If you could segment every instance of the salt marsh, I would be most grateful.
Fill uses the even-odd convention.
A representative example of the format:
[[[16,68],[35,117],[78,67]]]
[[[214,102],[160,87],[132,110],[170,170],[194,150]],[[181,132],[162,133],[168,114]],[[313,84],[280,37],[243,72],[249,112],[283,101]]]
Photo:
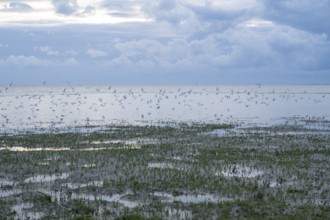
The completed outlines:
[[[298,218],[329,219],[330,193],[330,159],[329,86],[285,87],[256,86],[248,87],[165,87],[116,88],[115,87],[76,87],[20,88],[10,87],[0,93],[1,110],[0,163],[0,219],[47,219],[51,218],[72,219],[118,219],[138,217],[148,219],[256,219],[260,218],[293,219]]]

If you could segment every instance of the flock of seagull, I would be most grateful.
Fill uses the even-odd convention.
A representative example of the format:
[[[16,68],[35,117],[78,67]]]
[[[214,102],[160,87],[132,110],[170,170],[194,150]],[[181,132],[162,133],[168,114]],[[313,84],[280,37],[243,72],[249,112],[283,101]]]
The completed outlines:
[[[0,126],[2,130],[27,127],[67,126],[79,126],[95,124],[104,124],[114,122],[127,122],[131,123],[145,121],[164,121],[169,120],[176,121],[189,120],[196,121],[234,119],[242,117],[262,117],[262,115],[275,116],[285,116],[285,114],[321,116],[326,116],[326,108],[330,109],[330,88],[322,88],[319,92],[302,90],[304,88],[281,88],[260,85],[252,86],[191,86],[147,87],[91,86],[49,86],[44,83],[40,86],[31,87],[15,86],[11,83],[7,86],[0,87]],[[315,113],[310,106],[320,105]],[[304,105],[308,109],[303,109]]]

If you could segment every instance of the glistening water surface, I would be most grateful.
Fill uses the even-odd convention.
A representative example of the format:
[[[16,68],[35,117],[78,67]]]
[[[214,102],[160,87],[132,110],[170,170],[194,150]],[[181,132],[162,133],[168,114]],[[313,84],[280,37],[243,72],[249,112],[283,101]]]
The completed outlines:
[[[276,86],[256,85],[254,86],[171,86],[149,87],[134,86],[130,87],[98,86],[5,86],[0,87],[0,131],[46,128],[70,128],[88,125],[129,124],[146,124],[171,121],[225,123],[244,123],[273,124],[277,121],[283,122],[283,118],[300,117],[308,118],[313,117],[330,119],[330,86],[313,85],[293,86]]]

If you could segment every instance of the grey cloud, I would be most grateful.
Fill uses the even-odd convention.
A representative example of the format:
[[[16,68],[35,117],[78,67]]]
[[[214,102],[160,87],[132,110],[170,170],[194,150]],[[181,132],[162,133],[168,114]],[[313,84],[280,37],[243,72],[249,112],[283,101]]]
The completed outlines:
[[[243,15],[244,15],[245,11],[228,11],[217,9],[207,7],[197,6],[193,6],[193,5],[189,7],[202,19],[205,20],[213,21],[211,20],[230,20],[235,19]]]
[[[103,2],[102,7],[106,8],[109,12],[108,14],[115,17],[122,17],[126,18],[135,17],[141,16],[140,12],[135,9],[141,5],[141,2],[138,0],[123,0],[121,1],[105,1]]]
[[[285,26],[274,26],[265,28],[259,27],[253,28],[247,27],[241,24],[220,33],[211,33],[199,39],[172,39],[165,41],[146,39],[118,42],[115,47],[120,55],[113,61],[119,61],[132,65],[151,65],[172,68],[180,66],[190,67],[215,67],[223,69],[238,68],[262,68],[273,69],[284,68],[303,70],[309,70],[314,69],[321,70],[330,67],[326,59],[330,54],[330,44],[325,35],[315,34]]]
[[[78,9],[78,5],[76,0],[52,0],[52,2],[55,8],[56,13],[66,15],[70,15],[76,13],[77,9]]]
[[[116,17],[125,17],[127,18],[132,17],[136,17],[136,14],[134,13],[117,12],[109,12],[110,15]]]
[[[140,4],[141,1],[137,0],[105,0],[104,2],[103,0],[102,6],[107,8],[110,9],[129,8],[130,8],[134,5],[136,5]]]
[[[92,58],[96,58],[103,57],[107,56],[107,53],[105,51],[94,49],[88,49],[86,53],[86,54]]]
[[[139,6],[141,5],[143,1],[135,0],[111,0],[109,1],[104,1],[102,4],[102,6],[111,12],[128,13],[128,14],[133,12],[135,7]]]
[[[174,0],[156,0],[154,1],[145,3],[143,6],[144,11],[151,17],[157,20],[158,21],[165,21],[173,24],[177,24],[181,22],[182,21],[189,19],[190,16],[193,16],[192,12],[188,8],[181,4],[179,4]]]
[[[60,55],[59,51],[54,50],[53,51],[51,47],[47,46],[43,46],[39,47],[36,47],[33,49],[38,50],[48,55],[49,56],[58,56]]]
[[[91,6],[87,6],[84,10],[84,11],[79,14],[80,16],[84,16],[88,15],[95,14],[95,9],[96,11],[95,7]]]
[[[275,1],[271,0],[266,0],[262,2],[265,6],[265,9],[263,13],[264,17],[275,21],[279,23],[295,27],[304,30],[314,32],[322,33],[326,33],[330,36],[330,18],[330,0],[305,0],[301,1],[295,0],[279,0]]]
[[[209,24],[205,23],[205,21],[199,19],[196,13],[189,7],[185,4],[178,1],[171,0],[169,3],[165,0],[157,0],[149,2],[143,4],[143,10],[146,15],[154,20],[158,25],[162,25],[165,29],[169,28],[173,33],[181,35],[181,36],[190,37],[197,34],[202,35],[209,31]]]
[[[29,12],[33,10],[31,6],[25,3],[20,2],[16,1],[12,2],[10,2],[4,10],[4,11],[15,12]]]
[[[41,61],[51,60],[53,65],[60,65],[64,58],[75,56],[77,60],[71,59],[72,64],[79,62],[76,69],[84,72],[87,66],[93,72],[95,67],[108,74],[110,69],[119,74],[123,72],[122,69],[126,69],[128,78],[134,73],[147,73],[152,75],[162,71],[170,73],[185,72],[188,79],[192,72],[199,72],[202,79],[204,74],[214,71],[215,75],[224,72],[234,72],[239,68],[244,74],[247,70],[258,72],[267,79],[267,72],[273,72],[275,78],[278,70],[299,80],[299,74],[292,76],[292,72],[305,72],[313,73],[319,71],[324,71],[329,80],[330,58],[330,42],[326,34],[329,34],[327,9],[329,1],[322,0],[316,1],[309,0],[295,1],[291,0],[283,1],[260,0],[256,1],[257,6],[249,8],[245,7],[239,10],[229,10],[219,6],[190,4],[186,1],[174,0],[167,1],[163,0],[120,0],[116,1],[106,1],[103,6],[114,16],[125,17],[134,16],[134,10],[138,5],[147,17],[153,18],[154,22],[140,23],[127,23],[103,26],[66,26],[56,29],[57,33],[44,39],[38,32],[33,39],[26,35],[14,34],[6,38],[14,40],[2,43],[12,46],[21,41],[24,48],[18,46],[16,50],[3,55],[4,59],[0,62],[15,65],[22,63],[38,63],[36,58],[40,57]],[[11,54],[30,54],[28,45],[32,45],[37,36],[52,48],[43,48],[43,53],[31,54],[37,57],[9,56]],[[66,14],[80,15],[76,8],[72,7],[71,12]],[[58,56],[54,56],[56,52],[53,48],[61,52]],[[92,12],[94,8],[86,9],[86,13]],[[70,54],[63,53],[69,50],[75,50]],[[257,22],[253,26],[254,18]]]

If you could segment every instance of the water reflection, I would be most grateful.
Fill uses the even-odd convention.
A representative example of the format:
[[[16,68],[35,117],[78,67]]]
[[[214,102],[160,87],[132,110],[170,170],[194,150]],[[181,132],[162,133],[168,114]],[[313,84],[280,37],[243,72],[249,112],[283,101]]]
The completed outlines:
[[[58,179],[66,179],[70,176],[69,175],[68,173],[63,173],[61,174],[42,175],[36,175],[26,179],[22,182],[27,183],[32,183],[43,182],[47,182],[54,181]]]
[[[190,195],[188,194],[175,196],[171,194],[163,192],[154,192],[153,195],[156,196],[160,197],[163,201],[168,202],[174,202],[176,201],[184,203],[202,203],[206,202],[215,203],[234,200],[234,198],[225,197],[221,197],[210,194],[202,194]]]
[[[250,178],[254,178],[256,177],[264,174],[264,171],[255,169],[250,167],[239,165],[234,165],[230,167],[227,170],[216,173],[216,175],[220,176],[231,177],[235,177]]]
[[[41,219],[44,215],[44,214],[40,212],[36,212],[31,210],[33,208],[33,204],[31,203],[19,203],[21,204],[17,204],[12,207],[12,210],[15,214],[15,219]]]
[[[129,87],[116,87],[96,86],[55,87],[51,86],[36,86],[32,87],[11,87],[0,95],[0,102],[2,107],[0,119],[0,128],[1,132],[22,131],[32,129],[50,129],[55,131],[60,128],[87,129],[99,129],[104,130],[103,125],[128,123],[132,124],[157,123],[163,121],[185,121],[227,123],[270,123],[277,119],[287,117],[300,117],[307,118],[316,117],[328,120],[330,116],[326,109],[330,109],[330,86],[208,86],[204,87],[200,86]],[[102,126],[97,128],[93,125]]]

